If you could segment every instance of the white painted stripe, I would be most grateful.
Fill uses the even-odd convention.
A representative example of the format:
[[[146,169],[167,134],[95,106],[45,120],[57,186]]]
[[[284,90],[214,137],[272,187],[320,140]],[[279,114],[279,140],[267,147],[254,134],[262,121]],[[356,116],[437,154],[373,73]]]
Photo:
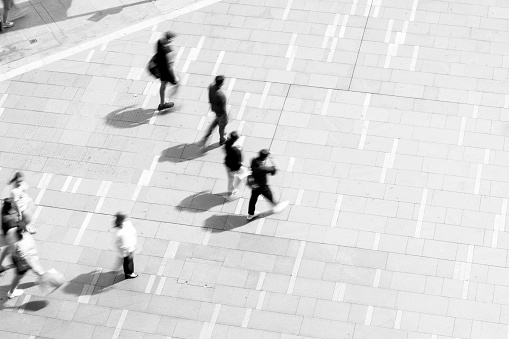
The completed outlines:
[[[375,8],[373,16],[375,18],[377,18],[379,14],[380,7],[381,7],[382,0],[375,0]]]
[[[34,202],[35,205],[38,205],[42,199],[47,188],[52,178],[53,174],[48,173],[44,173],[43,176],[40,181],[38,186],[36,187],[40,188],[40,190]]]
[[[260,99],[260,104],[259,102],[258,108],[263,108],[264,104],[266,100],[266,98],[270,89],[271,83],[272,82],[266,82]]]
[[[297,205],[297,206],[301,204],[303,198],[304,190],[300,189],[298,192],[298,194],[296,200],[295,205]]]
[[[295,162],[295,158],[294,157],[290,157],[287,169],[287,172],[292,172]]]
[[[401,39],[399,43],[400,45],[404,44],[406,40],[406,35],[408,30],[409,22],[410,21],[404,21],[403,28],[401,33],[400,38]]]
[[[76,193],[79,188],[82,181],[82,178],[77,178],[77,179],[71,191],[71,193]]]
[[[245,125],[245,121],[241,121],[237,130],[237,133],[240,134],[241,134]],[[241,144],[237,142],[237,145],[241,146]],[[245,138],[243,135],[242,137],[245,139]]]
[[[157,31],[158,25],[159,24],[154,24],[151,30],[152,31]]]
[[[173,241],[169,241],[168,245],[161,263],[157,272],[158,277],[159,276],[163,275],[166,266],[169,259],[171,259],[175,258],[176,253],[177,253],[180,242],[171,240]]]
[[[112,339],[117,339],[119,336],[126,318],[128,312],[129,311],[124,309],[116,326]]]
[[[343,199],[344,196],[341,193],[337,198],[334,212],[333,216],[330,227],[335,227],[337,224]]]
[[[204,322],[204,324],[202,326],[201,333],[200,331],[199,339],[205,339],[206,334],[209,326],[209,322]]]
[[[358,149],[363,149],[364,145],[366,139],[369,126],[369,121],[367,120],[365,120],[359,144]]]
[[[152,288],[155,281],[156,276],[154,275],[150,275],[150,277],[145,290],[145,293],[150,293]]]
[[[237,142],[235,143],[239,146],[242,147],[245,140],[245,136],[240,136]],[[239,127],[239,131],[241,131],[240,126],[242,126],[242,129],[244,125],[243,124],[244,121],[241,121],[241,123]]]
[[[296,46],[292,46],[290,55],[286,69],[287,71],[291,71],[291,70],[293,66],[294,61],[297,54],[297,51],[298,47]]]
[[[390,43],[389,42],[387,54],[385,61],[384,66],[385,69],[389,68],[390,63],[392,54],[392,51],[394,47],[394,44]]]
[[[210,339],[212,336],[213,331],[218,317],[219,311],[220,313],[221,304],[216,304],[215,308],[213,313],[204,339]]]
[[[355,13],[357,6],[358,0],[353,0],[353,3],[350,11],[350,15],[355,15]]]
[[[0,117],[1,117],[5,109],[6,108],[1,108],[0,106]]]
[[[30,301],[31,297],[31,295],[27,294],[24,297],[22,303],[21,301],[21,306],[19,307],[17,312],[21,314],[23,314],[25,310],[26,304]]]
[[[473,108],[473,117],[475,120],[478,116],[479,105],[478,107],[478,105],[474,105]]]
[[[332,62],[335,51],[337,47],[338,39],[337,37],[334,37],[332,41],[331,45],[327,59],[327,62]]]
[[[80,295],[78,299],[78,303],[89,303],[92,294],[95,286],[97,283],[100,276],[101,271],[102,273],[102,268],[97,268],[93,274],[93,276],[90,286],[89,284],[85,284]]]
[[[372,4],[372,0],[368,0],[366,6],[364,13],[365,18],[366,17],[369,16],[370,11]]]
[[[152,116],[149,120],[149,125],[154,125],[158,114],[159,112],[159,110],[154,110]]]
[[[206,119],[205,115],[204,117],[203,115],[200,119],[199,123],[197,127],[197,130],[200,131],[201,131],[205,123]]]
[[[328,111],[328,109],[330,102],[332,94],[332,89],[327,89],[327,92],[324,103],[322,108],[321,115],[327,115]]]
[[[186,73],[188,74],[184,74],[183,77],[182,84],[183,86],[187,85],[188,79],[189,81],[190,74]]]
[[[341,287],[341,283],[337,282],[336,281],[335,286],[332,299],[333,301],[337,301],[339,300],[339,296]]]
[[[469,247],[467,255],[467,263],[472,263],[473,259],[474,245],[469,245]]]
[[[287,5],[284,11],[282,18],[282,20],[287,20],[289,14],[293,1],[294,0],[288,0]]]
[[[300,244],[298,252],[292,273],[289,285],[287,292],[287,294],[292,294],[295,283],[302,259],[303,254],[306,243],[306,241],[301,241]]]
[[[226,94],[227,97],[230,97],[234,87],[236,80],[236,78],[231,78],[231,80],[229,82]]]
[[[363,105],[363,109],[361,115],[361,119],[364,120],[366,119],[370,103],[371,95],[371,93],[367,93],[364,100]]]
[[[32,219],[32,221],[34,224],[37,220],[39,216],[42,209],[42,206],[37,206],[33,216]]]
[[[148,43],[155,43],[159,40],[161,36],[161,32],[155,31],[153,27],[151,37],[149,39]],[[156,25],[153,26],[156,27]]]
[[[160,279],[158,286],[155,293],[157,295],[161,295],[163,289],[166,281],[166,277],[162,276]]]
[[[410,17],[410,21],[414,21],[415,19],[416,12],[418,3],[418,0],[414,0],[412,7],[411,15]]]
[[[502,209],[500,217],[501,217],[500,224],[500,229],[501,231],[505,231],[506,217],[507,214],[508,200],[507,198],[503,198]]]
[[[296,33],[293,33],[285,56],[286,58],[290,58],[292,53],[292,49],[294,46],[296,41],[297,35]]]
[[[211,75],[213,76],[217,75],[219,67],[221,63],[225,53],[225,51],[220,51],[220,52],[217,59],[212,72]]]
[[[112,183],[111,181],[106,181],[102,183],[104,183],[103,190],[102,190],[100,198],[96,207],[94,211],[94,213],[99,213],[102,206],[109,190]]]
[[[105,51],[107,47],[109,41],[107,41],[103,43],[102,44],[100,48],[100,51]]]
[[[207,244],[208,246],[209,239],[210,241],[211,233],[212,233],[211,229],[207,229],[206,233],[205,234],[204,238],[202,242],[202,245],[206,246]]]
[[[142,184],[146,186],[149,186],[150,182],[156,167],[159,161],[160,157],[159,155],[155,155],[153,160],[149,169],[146,175]]]
[[[90,50],[88,56],[87,54],[87,59],[86,57],[85,62],[89,63],[91,60],[95,52],[95,50]]]
[[[234,214],[239,215],[240,215],[240,211],[241,212],[244,201],[244,198],[240,198],[239,200],[238,198],[238,201]]]
[[[464,136],[466,125],[466,117],[462,117],[460,129],[459,134],[458,144],[460,147],[463,143]]]
[[[61,192],[66,192],[73,178],[72,176],[68,176],[61,190]]]
[[[189,66],[192,61],[196,61],[205,39],[205,36],[201,36],[197,46],[192,48],[191,49],[187,59],[183,67],[182,72],[185,73],[187,72]]]
[[[87,228],[93,214],[94,213],[87,213],[87,214],[82,224],[75,240],[73,244],[74,244],[74,246],[80,245],[79,244],[84,233],[86,229]]]
[[[185,47],[181,46],[183,47],[180,47],[175,57],[175,59],[173,65],[174,69],[176,70],[180,61],[181,61],[183,53],[184,53],[185,49]]]
[[[47,173],[43,173],[37,186],[36,187],[40,189],[47,187],[48,183],[49,183],[48,176],[48,175],[50,176],[49,179],[51,179],[52,175],[52,174]]]
[[[388,168],[393,168],[396,154],[397,153],[397,149],[399,144],[399,140],[397,137],[395,140],[394,138],[393,144],[390,155],[389,165]]]
[[[375,236],[373,245],[372,250],[378,250],[381,237],[381,233],[377,232],[376,234],[375,232]]]
[[[263,230],[264,220],[266,219],[260,219],[257,226],[255,233],[256,234],[261,234],[262,228]]]
[[[245,313],[241,327],[246,328],[247,328],[252,311],[252,309],[251,308],[247,308]]]
[[[371,323],[371,321],[373,313],[374,307],[372,306],[368,306],[368,307],[365,320],[365,325],[368,325],[368,327]]]
[[[373,287],[378,288],[379,286],[380,281],[381,277],[381,273],[382,273],[381,269],[376,269],[375,278],[374,277]]]
[[[491,246],[494,248],[496,248],[498,243],[498,235],[500,227],[500,215],[498,214],[495,215],[494,225],[494,229],[492,237],[492,241]]]
[[[249,99],[250,95],[250,93],[245,93],[237,116],[237,120],[242,120],[243,115]]]
[[[147,84],[145,86],[143,93],[143,95],[147,95],[151,94],[151,91],[152,85],[155,83],[151,82],[147,82]]]
[[[380,177],[379,182],[380,183],[384,183],[387,171],[389,164],[390,154],[386,153],[384,155],[384,160]]]
[[[459,274],[461,263],[459,262],[455,262],[455,264],[453,274],[453,279],[459,279]]]
[[[259,278],[256,286],[256,290],[261,290],[263,286],[263,284],[266,274],[266,272],[262,272],[264,271],[260,272]]]
[[[343,18],[342,24],[341,27],[339,34],[339,38],[343,38],[345,34],[347,23],[348,25],[349,15],[345,15]]]
[[[148,108],[149,103],[151,99],[151,96],[149,95],[147,95],[144,100],[141,106],[141,108],[145,109]]]
[[[131,198],[132,201],[136,201],[143,186],[140,184],[139,183],[136,187],[135,191],[133,192],[133,196]]]
[[[402,310],[397,310],[397,313],[395,323],[394,329],[400,329],[402,317]]]
[[[8,96],[8,94],[3,94],[1,98],[0,99],[0,107],[2,107],[2,106],[5,102]]]
[[[462,299],[467,299],[468,293],[469,281],[467,280],[466,279],[463,283],[462,295]]]
[[[436,334],[432,334],[431,337],[431,339],[438,339],[438,336]]]
[[[257,302],[256,308],[257,310],[261,310],[263,306],[264,300],[266,295],[266,291],[261,291]]]
[[[419,46],[414,46],[414,48],[411,61],[410,71],[415,71],[416,63],[419,50]]]
[[[482,176],[483,164],[478,164],[477,167],[476,177],[475,181],[474,194],[479,194],[481,177]]]
[[[415,237],[419,238],[422,226],[425,209],[428,191],[428,189],[424,187],[422,195],[421,202],[419,209],[418,219],[415,233]]]
[[[390,19],[388,23],[388,25],[384,41],[385,43],[389,43],[391,35],[394,22],[394,19]]]
[[[346,292],[347,284],[345,283],[336,283],[336,285],[339,284],[339,290],[337,296],[337,300],[335,301],[339,301],[341,302],[345,299],[344,298]]]

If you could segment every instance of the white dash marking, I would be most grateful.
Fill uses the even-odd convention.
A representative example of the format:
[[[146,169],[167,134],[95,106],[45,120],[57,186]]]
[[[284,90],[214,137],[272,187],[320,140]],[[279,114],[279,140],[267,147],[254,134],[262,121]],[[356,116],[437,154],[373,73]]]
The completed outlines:
[[[264,220],[266,219],[260,219],[257,226],[255,233],[256,234],[261,234],[262,228],[263,230]]]
[[[384,67],[385,69],[389,68],[390,63],[393,51],[393,49],[395,45],[391,43],[389,43],[388,48],[387,55],[385,60]]]
[[[500,228],[501,231],[505,231],[506,215],[507,214],[508,200],[507,198],[503,198],[502,209],[501,213]]]
[[[344,196],[341,193],[337,198],[334,213],[331,222],[330,226],[334,228],[337,224],[339,217],[341,207],[343,199]]]
[[[208,246],[209,239],[210,241],[211,233],[212,233],[211,229],[207,229],[206,233],[202,242],[202,245],[206,246],[207,244]]]
[[[328,109],[330,102],[332,94],[332,89],[327,89],[327,92],[325,100],[322,108],[321,115],[327,115],[328,111]]]
[[[247,308],[245,313],[241,327],[246,328],[248,328],[247,327],[249,323],[250,318],[252,311],[252,309],[251,308]]]
[[[301,241],[296,259],[292,273],[289,285],[287,292],[287,294],[292,294],[295,283],[300,265],[301,263],[304,250],[306,243],[306,241]]]
[[[368,325],[368,327],[371,323],[372,315],[373,315],[374,307],[372,306],[368,306],[368,307],[365,320],[365,325]]]
[[[161,277],[157,288],[155,294],[157,295],[161,295],[163,289],[166,281],[166,277]]]
[[[418,0],[414,0],[412,7],[411,15],[410,17],[410,21],[414,21],[415,19],[416,12],[418,3]]]
[[[5,102],[8,96],[8,94],[3,94],[1,98],[0,99],[0,107],[2,107],[2,106]]]
[[[26,304],[30,301],[31,297],[31,295],[27,294],[24,297],[20,307],[19,307],[17,312],[21,314],[23,314],[25,311]]]
[[[345,15],[343,18],[342,24],[341,27],[338,38],[343,38],[345,34],[347,23],[348,25],[349,15]]]
[[[477,167],[476,177],[475,181],[474,194],[479,194],[480,188],[480,184],[482,173],[483,168],[483,164],[478,164]]]
[[[234,214],[239,215],[240,215],[244,201],[244,200],[245,199],[241,198],[239,199],[238,200],[238,201]]]
[[[178,52],[177,53],[175,57],[173,67],[174,65],[174,69],[177,69],[179,63],[182,58],[183,52],[184,54],[185,47],[180,47]]]
[[[61,192],[66,192],[73,178],[72,176],[68,176],[61,190]]]
[[[284,11],[282,18],[282,20],[287,20],[289,14],[293,1],[294,0],[288,0],[287,5]]]
[[[236,80],[236,78],[231,78],[231,79],[228,86],[226,93],[226,96],[229,97],[230,97],[234,87]]]
[[[239,125],[238,129],[237,130],[238,134],[241,134],[245,125],[245,122],[246,121],[242,120]],[[241,146],[241,144],[237,142],[238,145]],[[243,135],[242,138],[243,136],[245,140],[245,138]]]
[[[419,211],[416,229],[415,232],[415,237],[418,238],[420,237],[423,221],[427,198],[428,190],[427,188],[423,189],[423,190],[420,207],[419,206]]]
[[[266,272],[262,272],[264,271],[260,272],[260,275],[256,286],[256,290],[261,290],[263,286],[263,284],[266,274]]]
[[[381,237],[381,233],[377,232],[376,234],[375,232],[375,236],[373,245],[372,250],[378,250]]]
[[[389,163],[388,168],[393,168],[395,160],[395,155],[396,157],[397,149],[399,144],[399,140],[397,137],[395,140],[394,138],[393,144],[390,155]]]
[[[364,120],[366,119],[367,113],[369,108],[371,96],[371,93],[367,93],[365,99],[364,98],[363,109],[361,115],[361,119]]]
[[[52,178],[53,174],[48,173],[44,173],[37,187],[41,189],[40,190],[34,202],[36,206],[37,205],[38,205],[42,199],[47,188]]]
[[[105,51],[107,47],[108,43],[108,41],[107,41],[103,43],[100,48],[101,51]]]
[[[150,275],[150,277],[147,285],[145,291],[146,294],[150,293],[152,288],[155,281],[156,276],[154,275]]]
[[[271,83],[272,82],[266,82],[260,100],[260,104],[259,102],[258,108],[263,108],[264,104],[265,104],[266,98],[270,89]]]
[[[250,93],[245,93],[242,103],[237,116],[237,120],[242,120],[243,115],[247,105],[250,95]]]
[[[458,145],[460,146],[462,145],[464,140],[464,136],[466,125],[466,117],[462,117],[460,129],[459,134]]]
[[[224,56],[225,52],[226,51],[221,51],[219,54],[212,72],[211,75],[213,76],[217,75],[219,67],[220,66]]]
[[[379,286],[380,281],[381,277],[381,273],[382,273],[381,269],[376,269],[375,278],[374,277],[373,287],[378,288]]]
[[[76,193],[79,188],[82,181],[82,178],[78,178],[75,183],[71,191],[71,193]]]
[[[261,310],[262,309],[264,300],[266,295],[266,291],[261,291],[257,302],[256,308],[257,310]]]
[[[127,315],[128,314],[128,310],[124,310],[126,309],[122,310],[122,313],[118,322],[115,328],[114,335],[113,333],[112,339],[118,339]]]
[[[199,123],[197,127],[197,130],[200,131],[201,131],[205,123],[206,119],[205,115],[204,117],[203,115],[200,119]]]
[[[375,8],[373,16],[375,18],[377,18],[379,14],[380,7],[381,7],[382,0],[375,0]]]
[[[290,157],[287,169],[287,172],[292,172],[295,162],[295,158],[294,157]]]
[[[353,3],[350,11],[350,15],[355,15],[355,13],[357,6],[358,0],[353,0]]]
[[[364,147],[365,141],[366,139],[369,126],[369,121],[365,119],[364,124],[362,131],[361,137],[359,142],[358,149],[363,149]]]
[[[304,191],[305,190],[300,189],[298,192],[298,194],[296,200],[295,205],[299,206],[302,202]]]
[[[415,71],[416,64],[419,50],[419,46],[414,46],[414,48],[411,61],[410,70],[411,72]]]
[[[297,54],[297,51],[298,47],[296,46],[292,46],[288,62],[286,69],[287,71],[291,71],[291,70],[293,66],[294,61]]]
[[[90,50],[85,60],[85,62],[89,63],[91,60],[95,52],[95,50]]]
[[[364,13],[364,16],[367,17],[368,17],[371,9],[372,4],[372,0],[368,0],[366,6]]]
[[[395,323],[394,329],[400,329],[402,317],[402,310],[398,310],[397,313]]]
[[[73,244],[75,246],[79,245],[80,242],[86,229],[87,228],[93,214],[94,213],[87,213],[87,214],[82,224],[75,240]]]
[[[387,171],[389,164],[390,154],[386,153],[384,155],[384,160],[380,177],[379,182],[380,183],[384,183],[386,176]]]
[[[389,43],[391,35],[394,22],[394,19],[390,19],[388,25],[384,41],[385,43]]]
[[[161,35],[161,33],[154,30],[152,30],[152,32],[151,37],[150,37],[148,42],[150,43],[154,43],[158,41]]]

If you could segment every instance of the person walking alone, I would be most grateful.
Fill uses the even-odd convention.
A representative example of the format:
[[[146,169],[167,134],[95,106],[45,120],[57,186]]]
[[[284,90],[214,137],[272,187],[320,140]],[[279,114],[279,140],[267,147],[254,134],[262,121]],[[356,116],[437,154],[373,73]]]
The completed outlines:
[[[208,87],[209,95],[208,93],[211,110],[217,115],[210,125],[201,142],[201,146],[204,147],[216,126],[220,127],[219,128],[219,134],[220,138],[219,143],[221,145],[225,144],[226,136],[225,129],[228,122],[228,118],[226,110],[226,106],[227,100],[225,95],[221,89],[223,85],[225,77],[221,75],[215,76],[215,82]]]
[[[170,108],[174,106],[174,102],[165,102],[165,97],[166,87],[168,83],[178,86],[180,80],[176,75],[173,67],[174,61],[174,53],[171,44],[176,36],[176,34],[170,31],[164,33],[162,38],[158,40],[156,48],[156,62],[160,75],[161,86],[160,87],[160,103],[158,107],[159,111]]]
[[[132,279],[136,278],[139,274],[134,273],[134,251],[136,250],[137,240],[137,234],[136,230],[132,224],[127,218],[125,214],[119,212],[115,215],[114,226],[117,230],[115,242],[118,250],[120,254],[123,259],[123,267],[124,271],[125,279]]]
[[[259,216],[259,213],[255,211],[256,204],[259,196],[262,195],[273,205],[272,213],[280,213],[288,206],[289,202],[285,201],[277,203],[267,182],[267,174],[275,175],[277,168],[277,163],[268,150],[263,149],[259,152],[259,156],[253,159],[251,163],[251,167],[252,173],[250,177],[248,177],[248,185],[252,188],[248,211],[247,220],[251,220]],[[273,166],[266,166],[266,161],[268,158],[271,162]]]
[[[225,150],[226,154],[224,163],[226,167],[228,178],[228,187],[229,199],[231,199],[238,195],[239,192],[238,187],[242,179],[243,173],[245,168],[242,163],[242,153],[239,146],[234,144],[239,138],[237,131],[232,131],[229,138],[225,141]]]

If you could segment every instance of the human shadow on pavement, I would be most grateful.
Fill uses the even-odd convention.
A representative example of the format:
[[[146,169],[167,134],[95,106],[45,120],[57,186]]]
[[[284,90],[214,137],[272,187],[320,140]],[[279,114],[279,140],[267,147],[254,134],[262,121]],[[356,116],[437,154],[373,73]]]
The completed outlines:
[[[94,275],[98,272],[94,270],[87,273],[80,274],[71,280],[66,283],[63,287],[63,292],[67,294],[72,294],[77,296],[81,296],[83,292],[84,285],[92,286],[92,288],[88,295],[95,295],[100,293],[110,288],[117,283],[123,280],[123,274],[120,274],[119,271],[115,270],[104,272],[100,272],[97,280],[93,286],[92,283],[94,279]]]
[[[154,115],[154,109],[143,109],[138,107],[132,106],[127,107],[118,109],[109,113],[106,117],[106,124],[119,128],[131,128],[139,126],[143,124],[147,124]]]
[[[166,161],[177,163],[179,162],[193,160],[202,156],[209,151],[220,147],[219,142],[213,144],[209,144],[206,148],[202,148],[198,141],[193,143],[187,144],[181,144],[167,148],[162,152],[158,162],[168,162]]]
[[[207,229],[211,229],[212,233],[218,233],[232,230],[246,225],[250,223],[266,217],[274,213],[270,210],[259,214],[257,218],[247,221],[246,215],[238,215],[228,214],[218,215],[214,215],[206,219],[204,223],[203,228]]]
[[[198,193],[191,195],[182,200],[175,208],[179,209],[181,208],[185,208],[196,213],[197,213],[209,210],[224,203],[226,199],[225,198],[229,192],[214,194],[209,191],[203,191]]]

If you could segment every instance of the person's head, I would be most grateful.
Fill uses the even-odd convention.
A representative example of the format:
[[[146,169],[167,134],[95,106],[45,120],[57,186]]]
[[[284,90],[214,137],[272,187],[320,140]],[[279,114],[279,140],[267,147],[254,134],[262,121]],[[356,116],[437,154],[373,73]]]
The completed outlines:
[[[2,211],[1,210],[2,215],[6,215],[10,213],[13,209],[13,199],[11,198],[7,198],[3,200]]]
[[[115,215],[114,226],[115,227],[119,227],[121,228],[123,223],[127,217],[126,214],[122,213],[123,212],[119,212]]]
[[[266,149],[262,149],[261,151],[260,149],[259,155],[259,159],[263,161],[267,159],[270,154],[270,152]]]
[[[227,142],[229,145],[233,145],[239,138],[239,136],[237,132],[236,131],[232,131],[230,134],[228,140],[227,138]]]
[[[18,186],[24,181],[24,174],[21,172],[16,172],[13,177],[10,181],[9,184],[15,183],[17,187]]]
[[[166,43],[164,44],[168,44],[172,43],[176,36],[176,34],[175,33],[171,31],[167,31],[164,35],[165,41]]]
[[[215,85],[218,87],[222,87],[222,86],[224,82],[225,77],[221,75],[219,75],[215,77]]]

